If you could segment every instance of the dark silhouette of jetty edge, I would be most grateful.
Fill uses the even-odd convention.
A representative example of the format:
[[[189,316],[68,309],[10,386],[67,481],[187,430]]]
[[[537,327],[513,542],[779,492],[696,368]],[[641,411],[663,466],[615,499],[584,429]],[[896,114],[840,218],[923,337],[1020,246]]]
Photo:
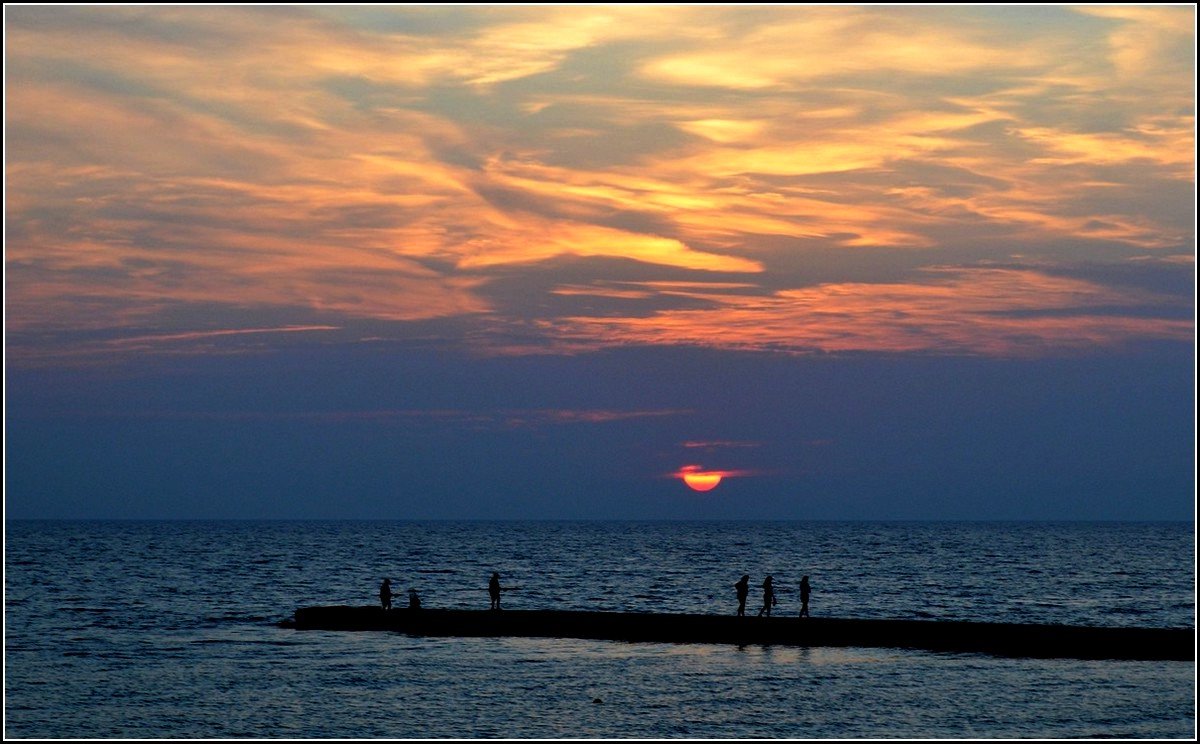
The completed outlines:
[[[279,625],[299,630],[390,631],[422,636],[571,638],[635,642],[702,643],[753,645],[902,648],[946,652],[989,654],[1008,657],[1195,661],[1195,629],[1106,627],[923,620],[768,617],[750,619],[733,615],[713,615],[537,610],[463,610],[394,608],[387,612],[376,606],[322,606],[301,608]]]

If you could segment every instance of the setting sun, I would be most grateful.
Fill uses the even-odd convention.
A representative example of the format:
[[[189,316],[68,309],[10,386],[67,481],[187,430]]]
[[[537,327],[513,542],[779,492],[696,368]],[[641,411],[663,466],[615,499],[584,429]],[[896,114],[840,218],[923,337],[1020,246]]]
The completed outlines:
[[[722,476],[718,473],[698,472],[683,474],[683,481],[692,489],[698,491],[708,491],[713,489],[721,482]]]
[[[685,465],[670,475],[684,481],[687,486],[696,491],[706,492],[714,489],[724,478],[747,474],[747,471],[731,470],[705,470],[699,465]]]

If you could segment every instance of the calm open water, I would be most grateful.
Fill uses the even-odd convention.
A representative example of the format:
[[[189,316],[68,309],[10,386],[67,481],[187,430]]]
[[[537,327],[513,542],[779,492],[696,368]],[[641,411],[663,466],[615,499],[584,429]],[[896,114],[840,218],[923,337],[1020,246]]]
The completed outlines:
[[[731,613],[737,608],[732,584],[745,572],[755,585],[772,573],[780,590],[778,614],[796,614],[799,576],[811,576],[813,616],[949,619],[1195,628],[1194,525],[1154,523],[807,523],[7,522],[5,556],[5,733],[7,737],[100,738],[671,738],[1190,738],[1196,731],[1195,663],[1002,659],[979,655],[876,649],[818,649],[624,643],[549,639],[425,639],[385,633],[300,632],[275,626],[301,605],[375,603],[378,583],[387,575],[398,593],[416,587],[427,607],[487,608],[487,580],[494,569],[516,590],[503,596],[506,607]]]

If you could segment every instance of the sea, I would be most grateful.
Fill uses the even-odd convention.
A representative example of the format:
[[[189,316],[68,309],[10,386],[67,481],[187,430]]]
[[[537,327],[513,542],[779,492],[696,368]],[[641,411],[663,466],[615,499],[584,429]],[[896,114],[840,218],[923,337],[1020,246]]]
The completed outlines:
[[[301,606],[375,603],[384,577],[400,596],[415,588],[426,607],[487,609],[490,573],[502,575],[504,608],[735,614],[735,581],[749,573],[753,589],[772,574],[779,599],[774,615],[797,615],[799,578],[810,576],[812,616],[1195,628],[1195,535],[1193,523],[732,522],[10,521],[5,523],[4,734],[7,738],[122,739],[602,739],[1192,738],[1196,731],[1195,662],[1043,660],[895,649],[709,645],[516,638],[425,638],[385,632],[300,631],[278,626]],[[749,615],[762,598],[752,590]]]

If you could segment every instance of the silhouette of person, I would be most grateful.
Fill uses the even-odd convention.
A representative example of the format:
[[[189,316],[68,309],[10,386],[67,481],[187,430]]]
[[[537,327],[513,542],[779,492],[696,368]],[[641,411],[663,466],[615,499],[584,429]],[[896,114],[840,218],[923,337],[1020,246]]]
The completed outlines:
[[[768,575],[764,580],[762,585],[763,591],[763,606],[758,615],[760,617],[765,613],[769,618],[771,613],[771,609],[777,602],[775,595],[772,576]]]
[[[408,591],[408,595],[409,603],[408,608],[411,610],[421,610],[421,601],[415,589],[410,588]]]
[[[809,582],[809,578],[806,574],[801,580],[799,588],[800,598],[802,605],[799,615],[801,617],[810,617],[809,612],[809,599],[811,591]]]
[[[734,584],[737,593],[738,605],[737,616],[745,616],[745,607],[749,590],[748,584],[749,580],[749,575],[743,575],[739,581]]]
[[[390,579],[385,578],[382,583],[379,590],[379,596],[382,608],[386,611],[391,609],[391,602],[393,595],[391,588]]]
[[[498,572],[494,572],[489,582],[488,589],[491,602],[490,610],[500,610],[500,592],[501,594],[500,578]]]

